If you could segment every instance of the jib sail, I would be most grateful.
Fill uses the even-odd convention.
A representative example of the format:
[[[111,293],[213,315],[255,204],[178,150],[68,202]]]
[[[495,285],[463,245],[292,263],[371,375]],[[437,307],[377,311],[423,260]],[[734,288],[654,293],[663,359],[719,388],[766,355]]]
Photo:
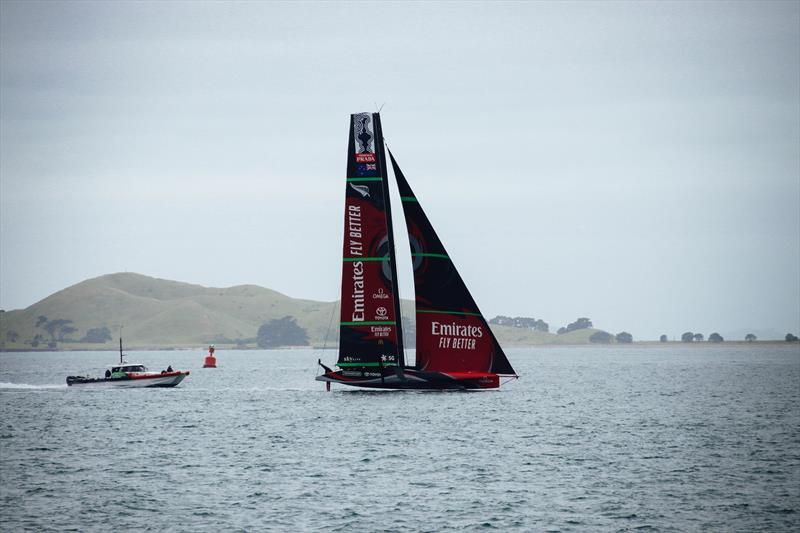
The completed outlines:
[[[514,370],[474,301],[391,153],[390,157],[401,197],[410,243],[414,274],[416,309],[416,365],[420,370],[444,372],[490,372],[498,374],[515,375]]]
[[[379,114],[359,113],[351,116],[348,150],[345,211],[339,354],[338,367],[355,369],[402,366],[402,336],[399,326],[399,299],[396,288],[396,273],[385,157]]]

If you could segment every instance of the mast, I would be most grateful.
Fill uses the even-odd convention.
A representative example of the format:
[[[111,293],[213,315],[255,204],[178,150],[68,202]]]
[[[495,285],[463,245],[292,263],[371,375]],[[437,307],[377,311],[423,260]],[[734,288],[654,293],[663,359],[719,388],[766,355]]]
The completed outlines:
[[[351,115],[348,147],[345,204],[339,346],[337,366],[351,372],[380,372],[393,366],[400,375],[404,360],[399,329],[401,319],[397,283],[394,243],[389,208],[388,180],[386,174],[387,164],[378,114],[357,113]]]
[[[122,338],[120,335],[119,344],[120,361],[120,365],[124,364],[123,363],[123,353],[122,342]]]
[[[402,326],[402,316],[401,311],[395,247],[388,177],[384,141],[379,113],[373,114],[376,142],[380,144],[381,149],[377,150],[380,168],[380,173],[383,180],[383,194],[386,214],[389,258],[391,275],[394,287],[394,296],[393,301],[396,320],[396,336],[398,355],[398,374],[402,376],[405,365],[405,359]]]

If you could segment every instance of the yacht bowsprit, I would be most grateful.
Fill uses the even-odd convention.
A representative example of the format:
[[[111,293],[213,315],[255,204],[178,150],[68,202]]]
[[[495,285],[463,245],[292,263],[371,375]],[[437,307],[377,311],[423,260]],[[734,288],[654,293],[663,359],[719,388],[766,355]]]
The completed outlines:
[[[405,389],[483,389],[500,387],[501,376],[518,377],[465,285],[393,156],[389,153],[401,200],[409,238],[414,276],[416,311],[416,365],[406,365],[404,352],[386,157],[379,114],[360,113],[351,115],[348,150],[345,209],[341,307],[338,370],[334,371],[321,363],[324,373],[315,378],[320,381],[372,388]]]

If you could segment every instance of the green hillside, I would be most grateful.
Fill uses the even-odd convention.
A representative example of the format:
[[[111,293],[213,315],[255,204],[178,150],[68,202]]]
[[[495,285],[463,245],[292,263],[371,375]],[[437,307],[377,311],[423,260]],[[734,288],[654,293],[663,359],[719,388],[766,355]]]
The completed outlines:
[[[321,342],[336,303],[294,299],[272,290],[252,285],[245,285],[226,288],[213,288],[161,279],[130,273],[117,273],[87,280],[58,292],[25,309],[5,312],[0,319],[0,341],[5,343],[4,349],[30,348],[30,344],[24,344],[38,334],[44,336],[44,345],[54,337],[40,327],[36,327],[39,315],[51,320],[58,319],[71,320],[77,330],[66,338],[81,339],[90,328],[107,327],[116,339],[121,324],[126,347],[167,347],[196,346],[227,339],[245,339],[255,337],[259,326],[269,320],[289,315],[295,317],[299,325],[307,330],[312,342]],[[59,348],[100,347],[79,343],[59,342]],[[8,331],[17,332],[16,342],[10,342]]]
[[[593,328],[580,329],[562,334],[549,333],[541,332],[530,329],[505,326],[492,325],[491,328],[501,345],[506,346],[513,346],[554,345],[589,344],[589,337],[594,333],[601,330]]]
[[[37,349],[111,349],[115,346],[121,325],[125,345],[130,348],[173,348],[202,346],[212,343],[223,346],[253,347],[258,328],[267,321],[288,316],[294,317],[298,325],[306,330],[312,345],[335,345],[337,341],[338,302],[324,302],[295,299],[275,291],[254,285],[243,285],[226,288],[215,288],[155,278],[133,273],[117,273],[90,279],[62,290],[24,309],[0,313],[0,350]],[[561,335],[505,326],[492,326],[502,345],[584,344],[594,330],[580,330]],[[107,327],[112,337],[103,344],[80,342],[89,330]],[[403,317],[413,317],[413,302],[402,301]],[[46,326],[61,320],[69,329],[53,328],[48,332]]]

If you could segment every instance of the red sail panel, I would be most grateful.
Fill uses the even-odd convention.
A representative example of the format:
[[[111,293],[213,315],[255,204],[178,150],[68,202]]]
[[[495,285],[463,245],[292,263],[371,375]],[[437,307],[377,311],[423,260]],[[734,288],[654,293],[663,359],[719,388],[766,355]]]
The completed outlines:
[[[456,371],[488,372],[491,367],[493,346],[491,336],[487,334],[486,327],[480,317],[434,312],[418,312],[416,316],[417,338],[417,364],[421,370],[443,372]]]
[[[378,116],[362,113],[352,115],[349,140],[345,205],[340,329],[340,345],[338,365],[343,368],[357,368],[401,365],[398,344],[397,294],[391,263],[391,245],[388,218],[388,195],[385,174],[385,160]]]
[[[481,313],[396,162],[390,151],[390,156],[402,201],[411,250],[415,287],[417,344],[417,366],[420,370],[446,372],[482,372],[509,375],[517,375]]]

